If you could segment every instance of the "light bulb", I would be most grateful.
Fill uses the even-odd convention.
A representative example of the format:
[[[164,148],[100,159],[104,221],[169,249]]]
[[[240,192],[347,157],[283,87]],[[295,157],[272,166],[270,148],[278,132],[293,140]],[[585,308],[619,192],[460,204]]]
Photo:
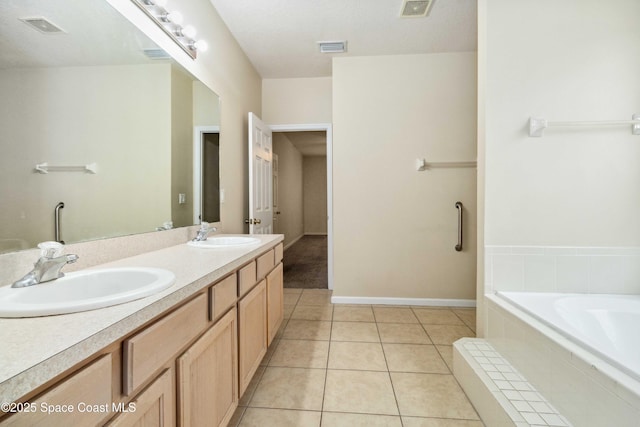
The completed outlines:
[[[201,52],[206,52],[208,48],[208,45],[206,41],[202,40],[197,40],[193,45],[193,47],[197,50]]]
[[[167,0],[155,0],[155,2],[154,2],[156,6],[164,8],[166,6],[167,2]]]
[[[183,15],[178,11],[172,11],[167,14],[167,19],[173,23],[177,25],[181,25],[183,21]]]
[[[182,28],[181,32],[183,36],[189,38],[193,39],[196,36],[197,32],[195,28],[191,25],[188,25],[183,28]]]

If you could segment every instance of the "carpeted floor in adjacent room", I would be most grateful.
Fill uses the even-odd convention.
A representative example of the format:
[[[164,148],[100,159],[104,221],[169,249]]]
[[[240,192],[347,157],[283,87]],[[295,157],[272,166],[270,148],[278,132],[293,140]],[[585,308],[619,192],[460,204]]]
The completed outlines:
[[[327,248],[327,236],[306,235],[284,251],[284,288],[323,289],[328,289]]]

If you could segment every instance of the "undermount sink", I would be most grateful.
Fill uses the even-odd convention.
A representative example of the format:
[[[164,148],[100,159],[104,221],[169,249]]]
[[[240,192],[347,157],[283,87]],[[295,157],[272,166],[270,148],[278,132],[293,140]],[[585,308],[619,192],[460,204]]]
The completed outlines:
[[[226,247],[241,246],[255,244],[259,243],[260,239],[252,237],[238,236],[228,236],[224,237],[211,237],[206,240],[202,241],[191,241],[186,244],[196,247],[205,248],[219,248]]]
[[[12,288],[8,286],[0,288],[0,317],[34,317],[79,312],[116,305],[149,296],[159,292],[171,286],[175,281],[175,276],[171,271],[154,268],[112,268],[91,270],[68,273],[63,277],[52,281],[22,288]]]

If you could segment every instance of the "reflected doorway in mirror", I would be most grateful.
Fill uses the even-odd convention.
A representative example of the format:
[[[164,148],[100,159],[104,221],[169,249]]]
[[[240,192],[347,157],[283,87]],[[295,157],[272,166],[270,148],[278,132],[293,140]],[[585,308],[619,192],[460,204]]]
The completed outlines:
[[[221,201],[219,163],[220,157],[220,131],[218,126],[197,126],[194,130],[194,200],[193,204],[194,214],[194,223],[198,224],[203,221],[211,223],[220,222],[220,205]]]

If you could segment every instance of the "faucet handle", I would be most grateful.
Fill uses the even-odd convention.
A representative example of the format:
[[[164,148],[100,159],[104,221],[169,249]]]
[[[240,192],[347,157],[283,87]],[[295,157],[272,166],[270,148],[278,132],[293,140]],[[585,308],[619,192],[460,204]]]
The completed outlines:
[[[204,221],[202,221],[200,227],[200,231],[208,231],[209,229],[209,223]]]
[[[41,251],[41,257],[54,258],[60,256],[64,250],[64,245],[58,242],[54,241],[47,241],[45,242],[40,242],[37,246]]]

